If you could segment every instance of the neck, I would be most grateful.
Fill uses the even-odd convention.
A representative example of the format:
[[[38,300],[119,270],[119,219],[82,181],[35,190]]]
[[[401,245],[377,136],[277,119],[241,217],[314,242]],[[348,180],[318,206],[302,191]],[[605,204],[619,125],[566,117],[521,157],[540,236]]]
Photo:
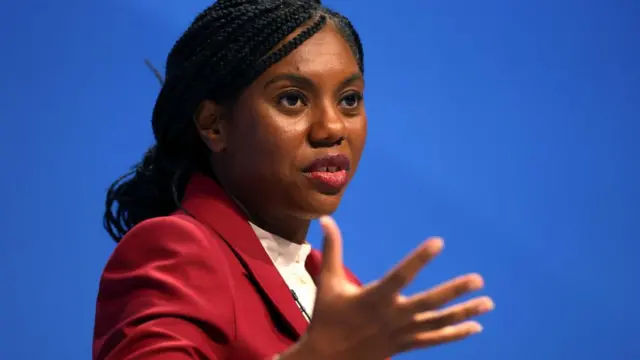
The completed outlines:
[[[265,217],[258,214],[258,213],[249,211],[239,200],[227,192],[228,195],[247,217],[249,221],[266,231],[294,243],[301,244],[305,243],[310,224],[310,220],[291,217],[292,216],[273,216]]]
[[[271,218],[267,219],[254,216],[249,220],[259,227],[270,233],[274,234],[293,243],[301,244],[305,243],[310,223],[309,220],[286,218],[275,219]]]
[[[295,217],[290,214],[276,214],[272,211],[260,211],[251,206],[245,206],[242,200],[237,197],[232,195],[232,188],[223,176],[219,175],[215,177],[218,184],[243,212],[247,216],[248,220],[264,230],[294,243],[302,244],[306,242],[307,235],[311,220],[306,218]],[[218,174],[222,173],[215,170],[215,163],[212,163],[213,173]]]

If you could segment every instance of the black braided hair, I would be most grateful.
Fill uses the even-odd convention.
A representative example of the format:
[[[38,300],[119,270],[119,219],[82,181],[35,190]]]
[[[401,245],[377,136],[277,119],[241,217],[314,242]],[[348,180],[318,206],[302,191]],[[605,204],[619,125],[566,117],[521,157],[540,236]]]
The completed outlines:
[[[278,62],[323,28],[329,22],[334,24],[350,47],[363,74],[364,68],[363,50],[358,33],[347,18],[323,6],[316,0],[218,0],[198,15],[174,46],[167,57],[165,75],[152,115],[152,127],[156,142],[130,171],[112,183],[107,193],[103,227],[117,243],[135,225],[147,219],[168,215],[179,208],[186,183],[193,172],[201,172],[211,176],[210,152],[199,136],[193,117],[202,100],[212,100],[219,104],[232,104],[242,91],[271,66]],[[291,40],[276,48],[285,38],[301,27],[301,32]]]

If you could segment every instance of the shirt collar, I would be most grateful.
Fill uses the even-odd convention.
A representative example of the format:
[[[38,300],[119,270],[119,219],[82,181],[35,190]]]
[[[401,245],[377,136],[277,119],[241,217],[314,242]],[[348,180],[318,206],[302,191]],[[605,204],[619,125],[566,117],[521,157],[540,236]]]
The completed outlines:
[[[270,258],[276,266],[289,266],[295,264],[299,264],[304,267],[306,259],[311,251],[311,245],[307,242],[300,244],[289,241],[277,235],[270,233],[267,231],[250,222],[250,224]]]

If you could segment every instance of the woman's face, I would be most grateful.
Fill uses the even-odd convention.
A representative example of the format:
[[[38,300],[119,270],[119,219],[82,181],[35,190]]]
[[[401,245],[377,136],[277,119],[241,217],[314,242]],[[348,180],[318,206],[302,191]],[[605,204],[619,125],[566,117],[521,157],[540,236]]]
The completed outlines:
[[[221,125],[221,137],[224,142],[223,151],[215,153],[213,162],[217,173],[226,189],[253,214],[265,218],[271,217],[309,219],[334,212],[342,197],[346,186],[355,173],[365,144],[367,123],[363,100],[364,82],[356,60],[349,46],[331,23],[305,42],[291,54],[272,66],[249,87],[245,90]],[[293,33],[287,41],[297,34]]]

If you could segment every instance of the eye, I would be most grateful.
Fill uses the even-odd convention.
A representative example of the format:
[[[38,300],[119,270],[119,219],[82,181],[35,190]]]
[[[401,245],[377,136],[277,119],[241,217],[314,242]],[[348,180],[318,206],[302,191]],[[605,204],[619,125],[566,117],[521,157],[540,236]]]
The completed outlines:
[[[342,97],[340,101],[340,106],[341,106],[348,109],[352,109],[358,107],[363,98],[362,94],[361,94],[357,92],[351,92]]]
[[[289,108],[298,108],[306,105],[306,101],[303,94],[297,91],[290,91],[281,95],[277,98],[277,102],[282,106]]]

